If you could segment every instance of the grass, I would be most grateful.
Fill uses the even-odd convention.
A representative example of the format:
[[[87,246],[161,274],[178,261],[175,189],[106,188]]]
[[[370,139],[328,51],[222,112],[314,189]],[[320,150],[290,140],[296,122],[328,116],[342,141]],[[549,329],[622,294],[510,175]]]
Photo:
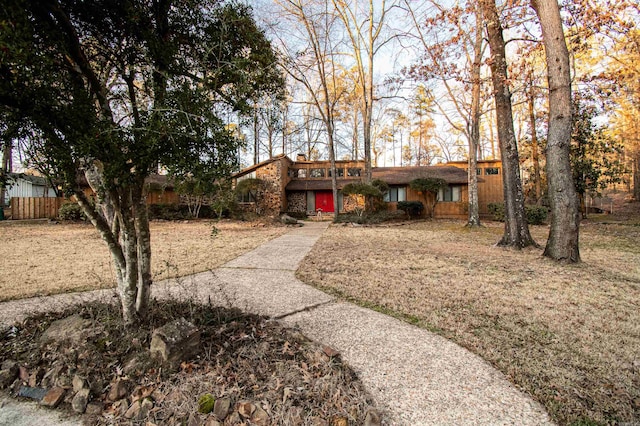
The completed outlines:
[[[461,221],[422,222],[400,227],[363,227],[333,226],[326,232],[299,268],[298,276],[304,281],[343,298],[394,316],[447,337],[478,354],[498,368],[514,383],[540,401],[559,425],[636,423],[640,418],[640,229],[632,225],[589,223],[581,227],[581,264],[564,266],[543,258],[541,249],[510,250],[494,246],[502,233],[502,224],[492,223],[481,229],[465,229]],[[534,226],[530,229],[537,242],[544,245],[548,232],[547,226]]]
[[[0,301],[74,291],[115,287],[115,280],[107,247],[91,225],[74,223],[52,224],[46,222],[21,224],[3,221],[0,226],[0,257],[2,261],[0,271]],[[287,228],[270,226],[255,222],[222,221],[215,224],[219,231],[214,238],[211,234],[213,221],[183,221],[179,222],[152,222],[150,227],[152,243],[152,271],[154,281],[213,269],[269,240],[286,232]]]

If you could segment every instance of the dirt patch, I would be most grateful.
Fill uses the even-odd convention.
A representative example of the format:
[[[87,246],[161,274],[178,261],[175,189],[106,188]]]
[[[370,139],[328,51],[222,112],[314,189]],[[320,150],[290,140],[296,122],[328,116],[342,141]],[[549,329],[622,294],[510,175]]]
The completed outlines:
[[[38,316],[24,321],[0,338],[0,359],[17,361],[24,379],[18,378],[10,388],[13,393],[29,382],[33,388],[50,388],[56,385],[64,390],[63,409],[69,409],[81,386],[88,390],[90,410],[100,411],[93,415],[86,415],[86,424],[161,424],[165,425],[202,424],[248,424],[274,425],[331,424],[363,424],[373,405],[353,371],[341,362],[339,355],[308,340],[302,334],[261,317],[244,314],[236,310],[169,301],[152,304],[149,319],[134,330],[124,328],[117,308],[107,304],[90,304],[71,308],[65,312]],[[153,329],[182,316],[200,329],[202,346],[196,357],[182,362],[178,368],[170,368],[151,358],[148,349]],[[99,331],[80,344],[57,341],[41,344],[42,333],[53,321],[72,314],[99,325]],[[225,401],[230,412],[210,411],[203,404],[207,399]],[[135,411],[136,404],[145,408]]]
[[[47,222],[24,224],[5,222],[0,225],[0,257],[2,264],[0,271],[0,301],[74,291],[115,287],[115,280],[107,247],[91,225],[70,223],[52,224]],[[182,276],[213,269],[269,240],[285,233],[289,228],[257,222],[224,221],[215,223],[211,221],[182,221],[178,222],[152,222],[150,226],[152,246],[152,271],[154,280]],[[212,236],[213,225],[219,230]]]
[[[562,266],[541,258],[542,251],[537,249],[518,251],[494,247],[502,233],[502,224],[492,223],[481,229],[465,229],[462,222],[437,221],[394,227],[372,227],[332,226],[299,267],[298,277],[308,283],[337,295],[403,318],[450,338],[491,362],[513,382],[543,404],[555,420],[561,424],[580,422],[612,423],[638,421],[640,415],[640,226],[588,224],[581,227],[581,252],[583,263],[573,266]],[[549,231],[546,226],[531,227],[534,238],[542,245]]]

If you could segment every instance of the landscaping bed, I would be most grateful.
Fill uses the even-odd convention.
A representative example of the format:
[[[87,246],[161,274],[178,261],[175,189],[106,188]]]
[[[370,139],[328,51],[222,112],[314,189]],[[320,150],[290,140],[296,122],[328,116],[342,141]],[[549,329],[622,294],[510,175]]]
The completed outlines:
[[[195,425],[331,425],[364,424],[367,418],[371,425],[380,424],[371,400],[351,369],[341,362],[339,353],[310,341],[299,333],[259,316],[245,314],[237,310],[171,301],[152,303],[148,318],[138,326],[128,329],[123,325],[120,312],[111,304],[92,303],[30,318],[0,334],[0,358],[3,368],[0,372],[0,387],[11,394],[38,400],[43,405],[84,414],[84,424]],[[199,342],[194,353],[172,364],[153,356],[150,347],[154,330],[175,320],[186,321],[198,329]],[[67,323],[71,319],[80,323],[76,330]],[[62,327],[63,337],[50,331]],[[56,320],[64,319],[64,326]]]

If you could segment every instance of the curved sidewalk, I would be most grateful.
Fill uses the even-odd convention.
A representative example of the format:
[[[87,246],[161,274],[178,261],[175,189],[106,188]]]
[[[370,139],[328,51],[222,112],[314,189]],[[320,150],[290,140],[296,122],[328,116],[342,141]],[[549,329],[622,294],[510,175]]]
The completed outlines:
[[[228,306],[234,306],[250,312],[269,316],[291,326],[296,326],[310,338],[325,344],[340,352],[342,359],[354,369],[383,412],[383,423],[391,425],[539,425],[552,424],[543,408],[507,381],[505,377],[482,359],[463,348],[435,334],[379,313],[340,301],[299,281],[295,276],[295,270],[328,226],[328,222],[306,222],[303,227],[297,228],[237,258],[215,270],[154,285],[154,297],[165,297],[169,295],[197,299]],[[0,317],[16,319],[25,314],[26,300],[0,304]],[[108,292],[74,295],[76,300],[108,297]],[[60,304],[72,297],[60,297]]]

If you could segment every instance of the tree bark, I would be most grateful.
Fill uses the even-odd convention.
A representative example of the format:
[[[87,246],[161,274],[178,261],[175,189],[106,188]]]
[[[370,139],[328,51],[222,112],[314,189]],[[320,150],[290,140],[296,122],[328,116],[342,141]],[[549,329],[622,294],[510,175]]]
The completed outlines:
[[[549,90],[549,121],[547,141],[547,161],[546,165],[549,197],[551,208],[551,223],[549,237],[543,255],[558,261],[573,263],[580,261],[579,248],[579,207],[570,164],[570,148],[572,125],[571,85],[569,62],[569,55],[564,36],[560,14],[557,2],[532,0],[532,5],[538,15],[542,30],[547,66]]]
[[[531,141],[532,159],[534,170],[534,184],[536,205],[540,205],[542,198],[541,174],[539,156],[539,145],[537,135],[537,128],[534,105],[534,89],[532,72],[530,70],[528,78],[529,89],[528,92],[528,109],[531,132]]]
[[[482,18],[479,8],[476,8],[476,37],[474,43],[474,60],[471,73],[472,81],[472,92],[471,117],[469,135],[468,185],[469,207],[467,227],[476,227],[481,226],[479,211],[477,164],[478,149],[480,137],[480,106],[481,84],[480,76],[481,69],[483,36],[481,24]]]
[[[524,205],[524,198],[520,176],[518,151],[513,124],[511,97],[508,81],[505,45],[499,18],[494,0],[481,0],[480,4],[487,27],[488,38],[491,55],[491,61],[490,65],[493,85],[496,110],[498,137],[503,170],[503,185],[505,204],[505,222],[504,235],[497,245],[514,247],[519,249],[536,244],[529,232]]]

